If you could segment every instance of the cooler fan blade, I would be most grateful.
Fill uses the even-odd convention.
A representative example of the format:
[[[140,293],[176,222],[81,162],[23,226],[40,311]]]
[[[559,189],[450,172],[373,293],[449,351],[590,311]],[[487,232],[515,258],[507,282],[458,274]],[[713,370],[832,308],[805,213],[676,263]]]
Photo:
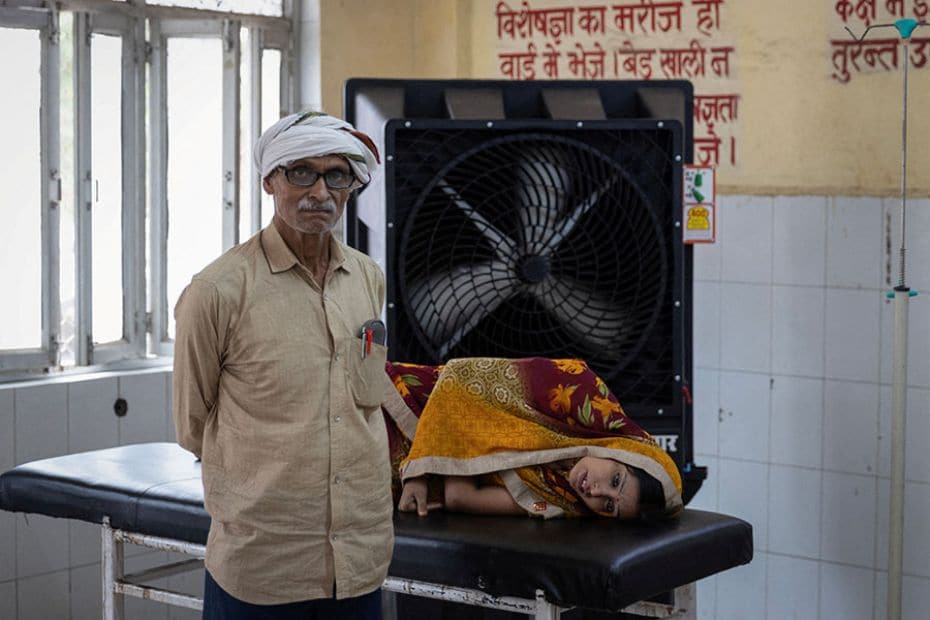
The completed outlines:
[[[450,350],[456,346],[476,325],[511,297],[517,289],[518,281],[514,276],[512,264],[504,261],[493,261],[457,266],[451,272],[435,275],[413,286],[411,297],[411,311],[424,332],[436,347],[439,357],[444,359]]]
[[[618,180],[618,175],[614,175],[607,179],[584,200],[576,206],[568,216],[552,227],[543,244],[544,249],[548,252],[554,252],[565,238],[571,234],[581,219]]]
[[[537,148],[523,155],[515,165],[515,187],[517,212],[521,226],[522,246],[523,251],[530,254],[539,254],[544,250],[546,233],[555,227],[565,206],[571,182],[571,178],[558,153],[549,149]]]
[[[449,196],[455,205],[465,213],[466,217],[474,223],[476,229],[488,240],[490,245],[495,251],[499,258],[503,259],[516,253],[516,244],[512,239],[497,228],[460,196],[458,192],[450,186],[446,180],[442,179],[438,182],[438,186],[442,192]]]
[[[556,317],[568,331],[585,344],[587,349],[595,352],[616,347],[626,340],[629,323],[629,318],[616,302],[602,298],[579,283],[567,277],[551,276],[547,281],[529,290],[545,309]]]

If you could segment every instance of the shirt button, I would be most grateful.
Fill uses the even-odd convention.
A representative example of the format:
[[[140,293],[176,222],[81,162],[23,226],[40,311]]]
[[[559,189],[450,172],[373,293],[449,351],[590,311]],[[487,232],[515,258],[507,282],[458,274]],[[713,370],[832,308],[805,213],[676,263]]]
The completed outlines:
[[[338,485],[341,481],[341,480],[338,476],[334,476],[333,481],[333,483]]]
[[[338,362],[341,359],[340,354],[336,354],[334,357],[334,360]]]
[[[331,534],[331,540],[335,541],[336,539],[337,541],[337,536],[334,532],[334,534]]]
[[[335,416],[334,421],[337,422],[337,423],[341,421],[341,416],[337,416],[339,415]]]

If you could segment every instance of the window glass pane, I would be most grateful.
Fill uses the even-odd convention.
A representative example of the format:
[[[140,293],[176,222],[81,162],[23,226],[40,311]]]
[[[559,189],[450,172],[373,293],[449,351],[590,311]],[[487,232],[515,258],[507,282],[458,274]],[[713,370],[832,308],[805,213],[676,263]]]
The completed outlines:
[[[60,61],[59,85],[60,91],[59,119],[60,143],[60,160],[62,195],[59,218],[60,275],[59,279],[61,306],[59,341],[59,363],[66,367],[75,365],[75,243],[74,190],[74,144],[73,47],[73,14],[63,10],[60,14],[60,39],[59,43]]]
[[[218,11],[229,11],[237,13],[271,16],[283,16],[283,0],[147,0],[147,4],[153,5],[172,6]]]
[[[168,219],[167,266],[168,337],[174,338],[173,309],[178,297],[193,275],[202,269],[222,253],[222,43],[216,39],[172,39],[168,40],[167,57],[168,155],[167,182]]]
[[[40,107],[41,82],[40,78],[41,52],[39,31],[0,28],[0,58],[8,59],[0,62],[0,84],[17,86],[5,89],[5,94],[0,99],[0,135],[6,145],[16,145],[15,154],[8,152],[0,169],[0,187],[6,188],[0,194],[0,263],[5,266],[0,271],[0,289],[3,293],[5,303],[0,303],[0,348],[36,348],[42,345],[41,224]]]
[[[262,53],[262,118],[261,125],[263,129],[268,127],[277,121],[280,117],[280,77],[281,55],[280,50],[265,49]],[[271,220],[274,213],[274,205],[272,196],[262,192],[262,227],[266,226]]]
[[[121,72],[121,59],[122,41],[119,37],[94,34],[91,43],[91,72],[92,174],[94,181],[93,193],[92,272],[93,341],[100,343],[117,341],[123,337],[122,226]]]

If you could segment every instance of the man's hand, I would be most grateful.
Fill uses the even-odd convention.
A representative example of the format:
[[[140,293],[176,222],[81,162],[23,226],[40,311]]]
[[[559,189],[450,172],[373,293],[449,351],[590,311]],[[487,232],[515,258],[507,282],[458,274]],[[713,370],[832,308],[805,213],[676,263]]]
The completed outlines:
[[[443,507],[441,503],[427,503],[428,487],[427,481],[425,476],[421,476],[404,482],[401,497],[398,503],[398,510],[405,512],[412,512],[416,511],[420,516],[426,516],[430,510],[439,509]]]

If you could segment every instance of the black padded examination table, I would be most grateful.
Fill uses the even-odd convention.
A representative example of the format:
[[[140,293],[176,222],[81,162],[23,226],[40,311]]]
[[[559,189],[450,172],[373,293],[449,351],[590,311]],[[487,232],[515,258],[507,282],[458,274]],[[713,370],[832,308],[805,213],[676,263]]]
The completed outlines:
[[[695,617],[693,582],[752,560],[752,526],[738,518],[686,508],[676,521],[646,525],[614,522],[604,519],[561,519],[546,521],[513,517],[483,517],[436,512],[424,518],[395,512],[396,545],[385,589],[400,592],[525,613],[540,618],[558,618],[561,610],[578,606],[659,617]],[[104,618],[122,618],[122,595],[139,596],[196,609],[203,605],[197,598],[145,586],[144,581],[189,569],[202,558],[210,520],[203,507],[200,468],[193,456],[171,442],[132,445],[65,456],[24,464],[0,475],[0,509],[98,523],[103,529]],[[123,575],[122,544],[126,542],[185,553],[196,558],[134,575]],[[679,596],[668,605],[643,601],[671,590]]]

